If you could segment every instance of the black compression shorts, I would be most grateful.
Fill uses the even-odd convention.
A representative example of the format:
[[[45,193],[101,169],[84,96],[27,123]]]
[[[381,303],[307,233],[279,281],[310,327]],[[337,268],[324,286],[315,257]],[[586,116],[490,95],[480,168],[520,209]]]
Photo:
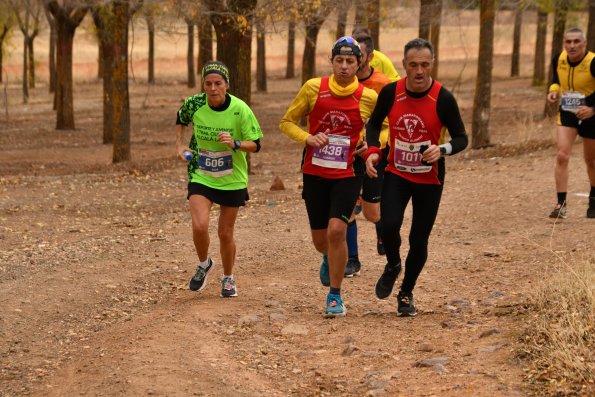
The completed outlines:
[[[578,132],[578,135],[584,138],[595,139],[595,116],[585,120],[579,120],[574,113],[560,110],[559,115],[559,124],[563,126],[569,127],[576,128]]]
[[[390,147],[386,146],[382,151],[381,155],[380,160],[376,167],[378,174],[378,178],[369,178],[366,173],[364,176],[362,192],[362,199],[367,202],[374,203],[380,202],[380,197],[381,195],[385,169],[387,165],[387,160]]]
[[[304,199],[311,229],[314,230],[327,229],[329,218],[338,218],[348,223],[356,203],[362,184],[362,176],[357,176],[346,178],[334,179],[324,178],[307,174],[303,174],[303,185],[302,198]]]

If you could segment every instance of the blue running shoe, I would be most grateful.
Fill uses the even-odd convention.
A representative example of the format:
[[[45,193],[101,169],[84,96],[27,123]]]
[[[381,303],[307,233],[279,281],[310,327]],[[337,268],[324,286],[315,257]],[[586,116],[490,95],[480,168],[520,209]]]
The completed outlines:
[[[329,287],[330,286],[330,282],[329,267],[328,260],[326,255],[323,255],[323,259],[320,268],[319,276],[320,274],[320,280],[323,286]]]
[[[340,295],[328,293],[327,298],[326,311],[323,318],[329,318],[342,317],[347,314],[347,310],[343,303]]]

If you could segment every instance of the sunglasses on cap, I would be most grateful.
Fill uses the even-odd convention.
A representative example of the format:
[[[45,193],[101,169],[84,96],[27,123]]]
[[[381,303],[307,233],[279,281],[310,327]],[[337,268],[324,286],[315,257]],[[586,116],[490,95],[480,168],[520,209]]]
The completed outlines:
[[[356,57],[360,57],[362,53],[358,42],[353,37],[349,36],[343,36],[336,41],[333,46],[332,53],[333,56],[338,55],[355,55]],[[343,47],[349,47],[351,50],[342,50]]]

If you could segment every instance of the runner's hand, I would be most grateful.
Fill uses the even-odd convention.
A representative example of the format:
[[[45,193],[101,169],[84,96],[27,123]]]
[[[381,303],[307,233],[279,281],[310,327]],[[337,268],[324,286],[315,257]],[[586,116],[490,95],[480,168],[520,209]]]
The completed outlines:
[[[362,141],[361,145],[357,147],[354,153],[354,155],[359,155],[361,156],[367,150],[368,146],[367,147],[367,143],[364,139],[364,141]]]
[[[378,164],[379,160],[379,156],[377,153],[373,153],[368,156],[368,157],[366,161],[366,171],[367,175],[371,178],[377,178],[378,176],[378,171],[377,171],[375,166]]]
[[[220,131],[218,134],[218,138],[219,142],[231,148],[235,147],[234,141],[229,132]]]
[[[594,116],[595,114],[595,109],[589,106],[579,106],[576,115],[579,120],[585,120]]]
[[[430,145],[427,149],[423,151],[422,157],[424,161],[430,164],[431,164],[437,161],[440,157],[441,156],[439,146],[432,144],[434,145]]]
[[[313,147],[320,148],[325,146],[329,143],[329,139],[327,135],[324,133],[319,133],[315,135],[310,135],[306,140],[306,144]]]
[[[553,103],[557,102],[558,98],[558,91],[552,91],[547,94],[547,98],[546,96],[548,102],[553,104]]]

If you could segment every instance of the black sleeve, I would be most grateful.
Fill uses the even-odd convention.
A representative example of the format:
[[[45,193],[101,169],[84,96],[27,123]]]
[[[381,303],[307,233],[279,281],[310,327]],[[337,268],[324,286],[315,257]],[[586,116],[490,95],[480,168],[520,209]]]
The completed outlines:
[[[379,137],[383,122],[388,115],[393,105],[396,91],[396,82],[392,82],[383,87],[378,96],[376,105],[366,125],[366,141],[369,147],[371,146],[380,147]]]
[[[557,67],[560,55],[561,54],[557,54],[553,57],[552,62],[552,67],[553,73],[552,84],[560,84],[559,75],[558,77]],[[593,65],[591,65],[591,71],[593,71]]]
[[[452,151],[451,155],[459,152],[465,149],[468,144],[468,137],[460,113],[457,102],[451,92],[442,87],[439,93],[436,106],[439,119],[442,124],[447,128],[451,138]]]
[[[176,125],[179,125],[188,126],[187,122],[186,124],[182,123],[179,116],[179,112],[176,113],[177,118],[176,121]]]
[[[585,101],[587,106],[595,107],[595,92],[594,92],[587,96]],[[595,59],[591,61],[590,67],[590,71],[592,78],[595,78]]]

